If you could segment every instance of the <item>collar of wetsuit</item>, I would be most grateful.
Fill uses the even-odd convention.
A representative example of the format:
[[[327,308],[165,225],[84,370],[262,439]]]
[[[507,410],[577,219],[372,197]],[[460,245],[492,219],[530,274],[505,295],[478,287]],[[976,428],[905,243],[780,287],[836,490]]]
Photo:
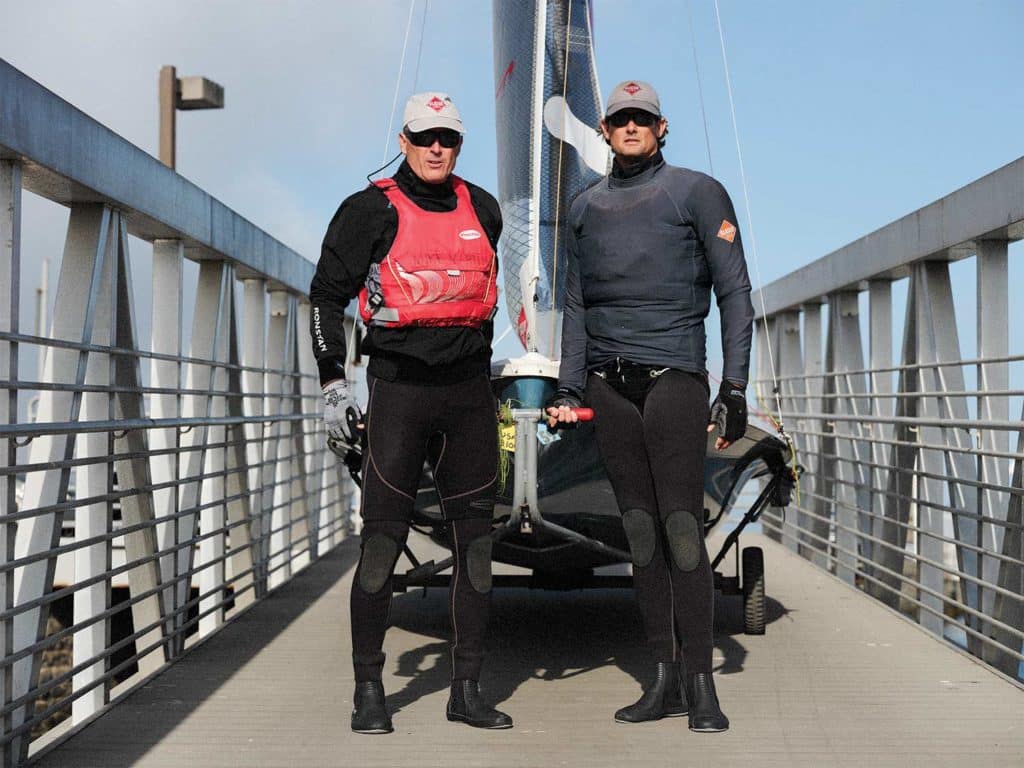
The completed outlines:
[[[638,162],[627,166],[621,165],[617,159],[614,161],[610,178],[610,184],[614,187],[633,186],[648,181],[664,163],[664,159],[659,148],[653,155]]]
[[[425,182],[416,175],[407,162],[404,160],[393,177],[403,192],[414,198],[442,201],[454,197],[454,192],[451,177],[440,183],[435,184]]]

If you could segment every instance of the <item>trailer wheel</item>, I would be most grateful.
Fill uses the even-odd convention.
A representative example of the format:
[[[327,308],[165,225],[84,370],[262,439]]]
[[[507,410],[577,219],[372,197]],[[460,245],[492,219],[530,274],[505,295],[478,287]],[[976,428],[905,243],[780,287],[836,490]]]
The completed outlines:
[[[744,633],[750,635],[765,635],[766,614],[765,601],[764,567],[763,550],[759,547],[747,547],[742,550],[741,560],[742,576],[742,588],[744,615]]]

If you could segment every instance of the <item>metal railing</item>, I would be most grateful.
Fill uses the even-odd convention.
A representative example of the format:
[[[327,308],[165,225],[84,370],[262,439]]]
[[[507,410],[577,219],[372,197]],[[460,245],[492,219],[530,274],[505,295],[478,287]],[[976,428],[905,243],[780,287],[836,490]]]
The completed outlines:
[[[1013,679],[1021,680],[1024,643],[1024,419],[1011,418],[1024,394],[1024,354],[1009,349],[1009,243],[1024,238],[1024,157],[766,287],[754,303],[758,316],[757,394],[764,407],[777,411],[794,441],[803,474],[798,495],[784,516],[771,509],[762,517],[766,532],[832,573],[957,644]],[[976,292],[976,355],[962,356],[957,308],[965,286]],[[899,300],[905,287],[905,314],[899,363],[892,359],[894,289]],[[954,287],[950,264],[965,259],[973,260],[975,286],[963,280],[963,266],[956,267],[961,282]]]
[[[340,541],[349,523],[356,490],[325,446],[319,416],[321,397],[308,336],[310,306],[305,296],[313,266],[203,192],[0,60],[0,389],[0,578],[0,642],[4,765],[18,765],[97,716],[110,702],[146,681]],[[19,326],[21,283],[26,270],[20,255],[23,188],[70,207],[70,218],[48,333],[24,333]],[[140,342],[134,297],[151,289],[133,283],[129,233],[152,243],[151,340]],[[24,375],[27,350],[44,355],[40,375]],[[183,307],[194,280],[195,305]]]

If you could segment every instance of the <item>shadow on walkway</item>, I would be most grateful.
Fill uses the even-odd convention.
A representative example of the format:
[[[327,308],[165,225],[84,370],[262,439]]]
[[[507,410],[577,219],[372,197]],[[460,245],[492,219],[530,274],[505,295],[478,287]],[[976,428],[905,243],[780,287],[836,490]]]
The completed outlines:
[[[531,679],[555,680],[573,677],[604,666],[614,665],[634,678],[641,688],[650,682],[654,671],[632,589],[595,589],[564,592],[517,589],[496,589],[493,596],[486,659],[480,684],[489,700],[496,703],[510,698],[521,684]],[[390,710],[398,711],[423,697],[448,688],[452,669],[448,641],[450,630],[446,589],[432,588],[395,596],[392,607],[391,625],[425,637],[429,641],[399,656],[396,676],[409,679],[405,686],[387,697]],[[716,674],[731,674],[743,671],[747,652],[741,640],[743,636],[743,611],[740,597],[715,594],[715,642]],[[767,621],[772,624],[790,613],[779,601],[767,598]],[[629,701],[638,690],[623,690],[623,703]]]

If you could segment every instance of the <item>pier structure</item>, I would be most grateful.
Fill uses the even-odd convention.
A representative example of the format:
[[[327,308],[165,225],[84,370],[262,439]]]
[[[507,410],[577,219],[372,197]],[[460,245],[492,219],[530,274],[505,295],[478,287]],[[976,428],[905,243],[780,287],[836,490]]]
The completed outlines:
[[[1018,765],[1024,762],[1021,671],[1024,621],[1023,350],[1011,346],[1010,258],[1024,231],[1024,157],[767,286],[753,298],[759,317],[755,388],[760,409],[780,417],[803,471],[792,504],[763,515],[768,632],[745,636],[739,597],[716,602],[716,666],[721,697],[734,727],[720,737],[692,734],[676,718],[641,726],[615,725],[611,714],[647,683],[640,623],[629,590],[497,590],[484,687],[517,721],[511,732],[484,733],[444,721],[447,621],[442,590],[418,590],[396,597],[385,677],[397,733],[371,739],[348,731],[351,691],[346,596],[359,546],[354,520],[358,491],[324,445],[320,392],[308,339],[311,263],[193,184],[6,63],[0,60],[0,411],[0,649],[3,766],[441,765],[623,765],[683,759],[726,765]],[[25,190],[70,210],[48,330],[30,333],[20,326],[22,214]],[[973,290],[977,308],[968,345],[954,297]],[[42,355],[41,374],[25,360]]]

